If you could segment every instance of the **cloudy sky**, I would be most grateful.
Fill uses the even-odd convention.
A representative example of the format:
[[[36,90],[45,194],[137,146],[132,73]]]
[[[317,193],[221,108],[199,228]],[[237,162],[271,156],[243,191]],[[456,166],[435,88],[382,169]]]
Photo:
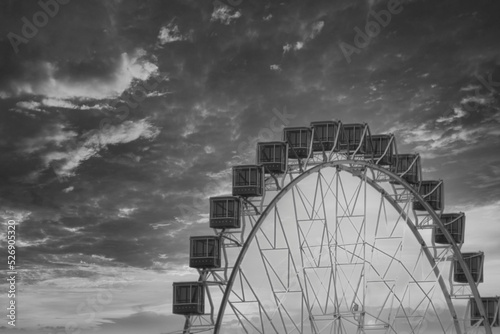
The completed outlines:
[[[500,20],[500,2],[488,0],[407,1],[364,41],[355,35],[379,12],[387,9],[387,0],[340,1],[180,1],[74,1],[44,8],[36,1],[1,0],[0,9],[0,219],[15,219],[18,224],[18,321],[15,333],[56,333],[69,324],[84,332],[113,333],[160,333],[182,326],[182,318],[171,316],[171,282],[197,278],[187,266],[189,235],[211,233],[207,227],[208,197],[229,192],[230,166],[254,161],[255,141],[279,139],[281,126],[308,125],[311,121],[337,119],[346,123],[368,122],[372,133],[396,133],[399,152],[419,152],[423,158],[425,179],[445,179],[447,211],[467,212],[466,250],[483,250],[486,254],[486,279],[480,290],[485,294],[500,294],[496,282],[500,281],[500,255],[498,219],[500,215],[500,97]],[[6,305],[6,285],[2,283],[1,305]],[[0,243],[5,250],[5,223]]]

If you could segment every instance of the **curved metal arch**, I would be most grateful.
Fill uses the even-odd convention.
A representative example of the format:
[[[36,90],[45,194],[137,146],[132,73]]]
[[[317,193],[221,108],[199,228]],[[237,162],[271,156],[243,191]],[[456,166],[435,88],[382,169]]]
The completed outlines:
[[[486,334],[492,334],[491,328],[488,320],[475,282],[465,262],[460,254],[460,250],[453,238],[436,213],[431,207],[416,190],[400,177],[384,168],[369,162],[358,160],[340,160],[336,161],[329,161],[318,165],[302,173],[283,188],[273,199],[262,213],[247,237],[245,242],[235,262],[223,296],[214,329],[214,334],[219,334],[226,306],[239,269],[249,247],[255,238],[258,231],[268,215],[285,194],[286,194],[298,183],[310,175],[319,171],[324,168],[333,167],[341,169],[352,173],[347,166],[352,166],[368,168],[384,173],[394,181],[399,182],[406,190],[410,191],[416,200],[420,202],[441,230],[446,238],[450,243],[454,253],[463,270],[468,281],[482,317]],[[459,320],[444,280],[428,247],[412,220],[407,216],[397,202],[381,187],[373,179],[365,178],[366,182],[376,190],[380,192],[393,206],[401,215],[406,221],[408,226],[419,243],[435,273],[446,300],[448,306],[452,316],[457,334],[462,332],[460,327]]]

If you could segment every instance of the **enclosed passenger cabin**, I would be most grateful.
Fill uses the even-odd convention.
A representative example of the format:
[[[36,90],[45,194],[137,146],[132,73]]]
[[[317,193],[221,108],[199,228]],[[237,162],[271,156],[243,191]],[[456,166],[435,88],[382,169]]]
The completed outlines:
[[[173,309],[172,313],[176,314],[187,315],[199,315],[204,314],[204,287],[203,283],[199,282],[178,282],[173,284]]]
[[[500,327],[499,316],[499,297],[483,297],[481,298],[485,314],[491,327]],[[471,322],[471,326],[477,325],[476,324],[481,321],[480,325],[480,326],[484,326],[484,322],[481,322],[482,318],[480,314],[479,309],[476,302],[474,298],[470,299]]]
[[[444,195],[443,182],[439,180],[427,180],[419,182],[418,191],[419,193],[424,199],[432,208],[434,210],[442,210],[444,206]],[[425,211],[424,206],[419,202],[413,202],[413,209],[417,211]]]
[[[309,149],[311,141],[311,132],[310,128],[306,127],[289,127],[283,129],[284,141],[288,143],[288,158],[297,159],[307,158],[309,155]]]
[[[190,238],[190,267],[195,268],[219,268],[221,265],[221,245],[219,237],[212,235],[210,236],[194,236]]]
[[[233,196],[251,197],[254,196],[262,196],[264,192],[264,170],[262,166],[256,165],[244,165],[240,166],[233,166]]]
[[[329,151],[333,150],[338,152],[339,122],[333,121],[318,121],[316,122],[311,122],[312,136],[312,148],[313,152]]]
[[[280,174],[285,172],[287,168],[287,144],[284,142],[262,142],[257,144],[257,164],[263,166],[265,173],[275,173]]]
[[[209,224],[210,228],[240,228],[241,225],[240,214],[241,203],[239,197],[226,196],[228,197],[210,197],[210,213]]]
[[[465,226],[465,217],[464,213],[449,213],[447,214],[442,214],[440,218],[446,229],[451,235],[456,244],[464,244]],[[435,226],[434,231],[434,242],[441,244],[450,244],[441,229]]]
[[[371,138],[373,153],[373,161],[379,165],[387,166],[393,164],[394,147],[393,142],[393,135],[387,135],[381,134],[383,135],[372,135]]]
[[[342,150],[350,152],[350,153],[363,154],[371,153],[371,140],[368,127],[366,124],[343,124],[341,131],[341,138],[339,147],[341,151]]]
[[[408,183],[411,184],[418,184],[420,181],[421,171],[420,158],[418,154],[398,154],[394,156],[394,172]]]
[[[473,252],[469,253],[462,253],[462,256],[473,278],[474,282],[479,283],[483,282],[483,274],[484,256],[483,252]],[[454,281],[458,283],[468,283],[466,276],[463,269],[457,259],[454,259]]]

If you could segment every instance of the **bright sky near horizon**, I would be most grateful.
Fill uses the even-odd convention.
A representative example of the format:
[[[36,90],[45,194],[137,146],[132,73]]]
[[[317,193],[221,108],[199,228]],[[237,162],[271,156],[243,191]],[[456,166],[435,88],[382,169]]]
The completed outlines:
[[[372,133],[395,133],[399,152],[418,152],[422,156],[425,179],[444,179],[446,212],[466,212],[467,219],[464,251],[484,250],[486,258],[485,281],[479,288],[484,295],[499,295],[500,274],[500,105],[500,20],[500,3],[491,0],[459,1],[405,0],[390,12],[390,0],[336,1],[197,1],[193,0],[33,1],[0,1],[0,215],[2,222],[0,245],[6,261],[6,220],[17,220],[18,316],[16,330],[11,330],[4,319],[0,325],[0,332],[21,334],[58,333],[70,322],[84,333],[131,333],[158,334],[182,326],[183,318],[171,315],[171,282],[198,279],[195,270],[188,268],[188,236],[212,233],[208,226],[208,197],[230,193],[230,166],[254,162],[256,141],[280,140],[282,126],[307,126],[313,121],[338,119],[346,123],[368,122]],[[1,282],[0,306],[7,304],[7,283]]]

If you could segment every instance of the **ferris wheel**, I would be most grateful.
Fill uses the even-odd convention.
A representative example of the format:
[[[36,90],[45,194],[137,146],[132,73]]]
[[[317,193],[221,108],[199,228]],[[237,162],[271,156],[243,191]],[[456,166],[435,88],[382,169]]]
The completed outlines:
[[[194,236],[190,238],[190,266],[199,272],[199,281],[173,283],[173,313],[185,316],[185,326],[179,333],[379,333],[493,333],[491,328],[499,325],[499,297],[480,297],[478,286],[483,280],[484,252],[460,252],[465,239],[465,213],[444,213],[444,185],[442,180],[423,180],[420,155],[416,154],[398,154],[394,135],[371,135],[368,124],[344,124],[339,121],[312,122],[309,127],[291,127],[283,129],[283,141],[257,143],[256,164],[233,166],[232,194],[210,198],[210,227],[215,231],[213,235]]]

